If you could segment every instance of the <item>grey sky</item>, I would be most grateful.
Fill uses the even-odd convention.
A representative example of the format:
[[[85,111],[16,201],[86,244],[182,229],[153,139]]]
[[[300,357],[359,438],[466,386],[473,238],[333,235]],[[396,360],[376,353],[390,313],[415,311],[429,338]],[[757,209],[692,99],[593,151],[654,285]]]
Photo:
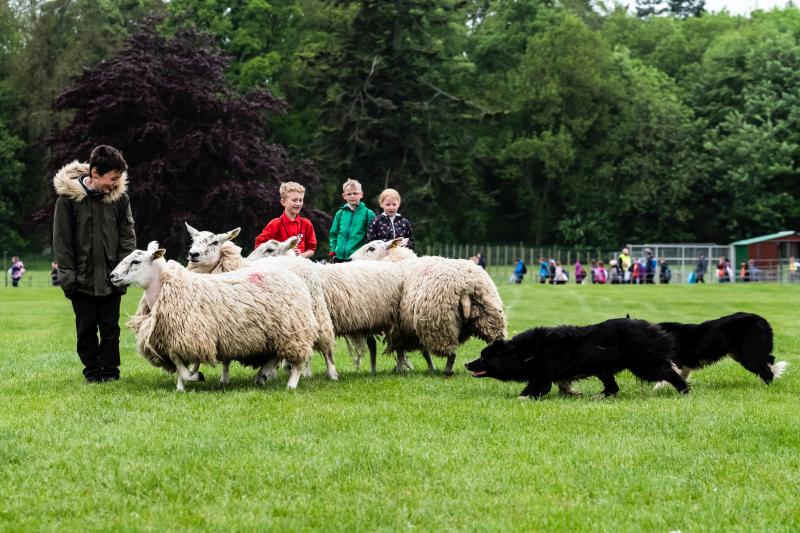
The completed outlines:
[[[776,7],[781,8],[787,6],[788,0],[706,0],[705,6],[707,11],[712,12],[717,12],[727,8],[727,11],[732,14],[749,14],[752,10],[761,9],[766,11]]]

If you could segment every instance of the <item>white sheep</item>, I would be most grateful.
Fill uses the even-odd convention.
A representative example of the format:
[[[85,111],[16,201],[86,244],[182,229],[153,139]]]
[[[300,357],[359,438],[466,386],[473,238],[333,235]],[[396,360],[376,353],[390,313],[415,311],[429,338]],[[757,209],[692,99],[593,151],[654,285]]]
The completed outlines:
[[[109,276],[115,286],[135,284],[143,286],[150,314],[138,324],[137,343],[140,353],[156,365],[177,373],[177,389],[184,390],[184,381],[200,381],[199,375],[190,373],[186,365],[193,363],[213,364],[235,360],[261,367],[260,376],[273,376],[279,357],[293,364],[287,388],[295,389],[299,381],[301,369],[309,360],[318,326],[313,312],[311,296],[299,276],[283,269],[246,268],[223,274],[202,275],[191,272],[174,261],[166,262],[163,258],[165,251],[152,241],[146,251],[136,250],[121,261]]]
[[[447,359],[444,375],[451,375],[456,356],[456,348],[471,336],[475,336],[489,343],[505,337],[507,324],[502,302],[494,283],[483,269],[470,261],[437,257],[417,257],[414,252],[402,246],[403,238],[390,241],[373,241],[364,245],[352,255],[353,264],[374,261],[402,266],[404,279],[399,318],[399,330],[388,337],[390,350],[399,352],[419,349]]]
[[[394,327],[394,315],[388,311],[399,303],[396,299],[399,279],[395,278],[387,282],[387,278],[398,272],[395,268],[388,277],[381,269],[359,267],[349,268],[347,266],[315,265],[323,280],[323,289],[325,300],[331,314],[336,335],[344,336],[357,368],[359,367],[365,345],[370,353],[371,373],[376,374],[376,362],[377,346],[373,333],[381,332]],[[270,260],[286,255],[294,255],[294,249],[299,241],[300,237],[292,237],[282,242],[270,240],[262,244],[247,257],[251,260]],[[396,371],[402,371],[409,366],[404,353],[398,353]],[[364,289],[353,299],[352,291],[347,287],[357,283]],[[387,290],[382,292],[379,286],[384,286]],[[427,361],[432,366],[429,356]],[[354,320],[353,316],[361,317]],[[341,299],[347,297],[347,302]]]
[[[314,347],[324,357],[329,378],[338,381],[338,373],[335,367],[333,356],[335,345],[335,336],[322,291],[318,274],[309,261],[293,256],[269,263],[251,261],[242,257],[240,248],[230,241],[239,234],[239,228],[218,234],[206,231],[198,231],[187,223],[186,227],[193,241],[188,255],[188,267],[191,271],[199,273],[224,273],[247,267],[260,268],[285,268],[297,275],[303,280],[312,297],[314,313],[317,320],[318,330]],[[133,327],[141,315],[147,313],[144,297],[136,316],[128,324]],[[224,362],[220,380],[224,385],[229,379],[229,365]],[[305,377],[311,376],[310,365],[303,369]],[[258,375],[255,380],[260,381],[269,376]],[[198,371],[197,366],[193,366],[192,372]]]

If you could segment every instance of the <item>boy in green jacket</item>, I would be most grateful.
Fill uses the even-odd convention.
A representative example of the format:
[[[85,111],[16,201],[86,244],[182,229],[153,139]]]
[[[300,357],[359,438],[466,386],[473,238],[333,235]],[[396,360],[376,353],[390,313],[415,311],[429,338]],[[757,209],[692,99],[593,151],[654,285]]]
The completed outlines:
[[[120,356],[119,351],[119,330],[120,299],[125,290],[112,285],[108,276],[118,263],[137,247],[134,226],[127,189],[127,165],[121,153],[113,147],[101,145],[93,150],[88,164],[75,161],[63,167],[52,180],[58,196],[55,207],[53,230],[53,248],[62,290],[71,301],[76,318],[77,352],[84,366],[83,374],[86,382],[105,382],[119,379]]]
[[[350,179],[343,184],[343,199],[347,202],[336,213],[333,220],[329,235],[330,255],[334,262],[348,262],[353,253],[366,242],[366,235],[370,224],[377,215],[362,202],[363,193],[361,185],[358,181]]]

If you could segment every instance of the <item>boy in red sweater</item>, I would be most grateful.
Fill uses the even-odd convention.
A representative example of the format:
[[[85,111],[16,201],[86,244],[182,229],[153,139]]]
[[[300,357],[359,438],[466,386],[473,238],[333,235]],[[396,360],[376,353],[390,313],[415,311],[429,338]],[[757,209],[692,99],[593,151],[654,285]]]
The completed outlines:
[[[287,182],[282,184],[279,190],[281,198],[280,202],[285,211],[277,218],[272,219],[265,227],[255,241],[254,248],[271,239],[282,241],[294,236],[303,235],[296,248],[299,256],[309,258],[315,253],[317,242],[312,223],[307,219],[299,216],[299,212],[303,208],[305,188],[296,182]]]

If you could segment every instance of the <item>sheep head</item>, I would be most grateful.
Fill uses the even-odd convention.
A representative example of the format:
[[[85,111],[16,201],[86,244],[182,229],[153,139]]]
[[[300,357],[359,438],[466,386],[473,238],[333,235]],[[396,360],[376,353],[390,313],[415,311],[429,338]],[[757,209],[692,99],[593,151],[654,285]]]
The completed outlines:
[[[269,257],[284,256],[294,256],[298,254],[296,248],[302,238],[302,234],[288,238],[282,242],[272,239],[268,240],[257,247],[247,258],[249,260],[255,260]]]
[[[187,258],[194,266],[204,266],[212,269],[218,264],[221,259],[221,250],[224,243],[235,238],[240,232],[240,228],[236,228],[227,232],[216,234],[206,231],[200,231],[185,223],[188,231],[192,239],[192,243]]]
[[[351,260],[370,260],[374,261],[384,259],[392,249],[402,246],[406,246],[408,242],[408,238],[397,238],[387,241],[375,240],[365,244],[352,254]]]
[[[147,250],[134,250],[120,262],[110,274],[110,280],[113,285],[118,286],[124,286],[136,284],[146,288],[150,283],[157,270],[153,268],[154,262],[159,259],[163,261],[165,249],[159,248],[157,240],[149,243]]]

